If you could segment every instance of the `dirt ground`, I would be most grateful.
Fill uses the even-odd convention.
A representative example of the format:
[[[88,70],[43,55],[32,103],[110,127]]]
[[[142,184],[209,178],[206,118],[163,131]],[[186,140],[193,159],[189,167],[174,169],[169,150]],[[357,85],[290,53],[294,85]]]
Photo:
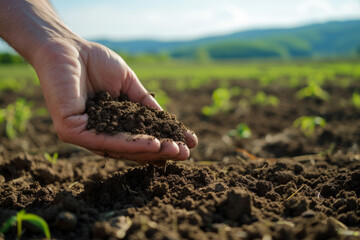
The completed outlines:
[[[360,112],[346,102],[356,88],[360,90],[360,84],[355,82],[346,89],[327,84],[324,88],[332,96],[328,102],[310,99],[298,100],[294,96],[297,90],[274,85],[263,87],[252,81],[232,81],[229,85],[250,89],[254,92],[262,91],[280,98],[279,107],[265,106],[235,106],[230,112],[209,118],[202,115],[201,108],[211,103],[211,92],[221,84],[215,81],[208,86],[184,92],[175,91],[170,80],[163,80],[162,85],[172,100],[167,109],[198,134],[200,144],[192,151],[190,160],[183,162],[169,162],[165,168],[150,166],[139,166],[132,162],[104,158],[72,145],[62,143],[57,139],[49,117],[36,117],[32,119],[25,135],[10,142],[1,132],[0,159],[0,224],[21,209],[40,215],[48,222],[53,239],[359,239],[353,234],[360,230]],[[326,128],[316,130],[312,137],[306,137],[300,130],[293,127],[293,120],[304,115],[319,115],[327,120]],[[251,139],[232,139],[225,134],[241,122],[248,124],[252,131]],[[25,224],[22,239],[40,239],[45,236],[30,224]],[[15,93],[7,92],[0,95],[0,108],[17,99]],[[34,102],[34,108],[44,106],[40,90],[34,95],[25,97]],[[44,152],[59,153],[59,160],[54,165],[44,158]],[[14,227],[0,239],[16,239],[16,228]],[[238,104],[245,96],[237,96],[232,100]]]

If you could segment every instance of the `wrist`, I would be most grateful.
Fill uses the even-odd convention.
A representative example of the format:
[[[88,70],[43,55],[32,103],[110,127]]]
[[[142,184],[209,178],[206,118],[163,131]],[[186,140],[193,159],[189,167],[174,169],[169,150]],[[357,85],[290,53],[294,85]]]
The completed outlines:
[[[56,42],[66,41],[81,42],[81,38],[72,32],[60,19],[51,7],[47,0],[1,0],[0,5],[0,37],[1,37],[30,63],[33,65],[40,59],[45,52],[51,50],[51,45]]]

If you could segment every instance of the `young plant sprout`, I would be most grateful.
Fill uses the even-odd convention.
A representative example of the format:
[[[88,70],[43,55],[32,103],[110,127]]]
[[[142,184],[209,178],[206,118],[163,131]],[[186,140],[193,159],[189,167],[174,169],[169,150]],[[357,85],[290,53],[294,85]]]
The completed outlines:
[[[326,120],[325,119],[318,116],[301,116],[294,121],[293,126],[299,128],[304,132],[307,137],[311,137],[314,133],[316,127],[318,126],[323,128],[326,124]]]
[[[279,99],[275,96],[271,95],[267,95],[265,92],[261,91],[260,90],[253,98],[252,96],[251,103],[254,104],[262,106],[265,106],[270,105],[275,107],[278,106],[279,102]]]
[[[44,219],[34,214],[28,213],[26,213],[24,209],[20,211],[19,211],[16,216],[12,216],[6,220],[0,230],[0,233],[4,233],[8,231],[8,229],[16,223],[17,223],[17,237],[20,238],[22,234],[22,221],[27,221],[31,223],[42,230],[44,233],[47,239],[51,239],[51,236],[50,231],[48,225]]]
[[[351,100],[353,105],[358,109],[360,109],[360,93],[356,92],[354,92],[352,96],[352,99]]]
[[[328,93],[324,90],[316,83],[312,81],[305,87],[299,90],[296,94],[296,95],[299,99],[310,98],[315,98],[320,99],[326,101],[330,98]]]
[[[212,116],[221,111],[222,112],[226,112],[230,110],[231,106],[230,97],[231,99],[231,94],[229,90],[225,88],[218,88],[213,92],[212,97],[212,105],[203,107],[202,109],[202,113],[206,116]]]
[[[25,132],[28,120],[31,118],[31,104],[29,104],[25,99],[19,98],[21,99],[17,99],[15,103],[10,104],[5,108],[4,109],[0,109],[0,124],[5,122],[5,130],[6,134],[9,139],[12,139],[18,136],[18,134]]]
[[[46,152],[45,151],[44,156],[51,164],[56,164],[58,158],[58,154],[56,151],[52,156],[48,153]]]
[[[251,136],[251,130],[245,123],[241,123],[237,125],[236,129],[233,129],[228,132],[227,135],[233,137],[242,138],[240,139],[246,138],[250,138]]]

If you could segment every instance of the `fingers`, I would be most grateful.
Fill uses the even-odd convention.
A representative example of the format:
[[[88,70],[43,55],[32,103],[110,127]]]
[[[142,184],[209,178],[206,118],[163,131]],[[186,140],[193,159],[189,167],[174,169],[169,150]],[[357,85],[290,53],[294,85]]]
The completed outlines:
[[[161,144],[159,140],[153,137],[146,135],[132,135],[124,133],[119,133],[113,136],[106,135],[102,134],[97,134],[92,131],[84,131],[78,135],[74,136],[71,141],[66,141],[83,147],[94,151],[109,152],[118,152],[120,151],[126,153],[151,152],[159,152]]]
[[[113,135],[98,134],[93,130],[86,130],[86,126],[88,117],[86,114],[83,115],[67,117],[63,123],[63,125],[58,126],[57,121],[54,121],[54,124],[59,137],[62,141],[78,145],[93,151],[110,152],[136,153],[141,152],[159,152],[162,145],[159,140],[154,137],[147,135],[131,135],[128,133],[120,133]]]
[[[197,138],[195,134],[189,131],[185,132],[184,134],[186,138],[187,145],[182,142],[175,142],[171,140],[162,140],[160,141],[155,137],[147,135],[132,135],[128,133],[119,133],[113,136],[102,134],[97,134],[92,130],[86,130],[87,116],[86,114],[83,115],[67,117],[64,122],[68,127],[61,126],[61,129],[56,129],[59,134],[60,140],[81,146],[101,155],[105,153],[114,158],[134,160],[140,163],[145,163],[158,160],[165,160],[169,159],[176,160],[185,160],[189,158],[190,152],[189,148],[195,147],[197,143]],[[55,124],[56,127],[59,124]]]
[[[122,152],[111,152],[93,151],[93,152],[103,156],[104,156],[105,152],[107,156],[117,159],[125,159],[137,161],[140,164],[152,163],[157,164],[166,160],[171,160],[180,161],[188,159],[190,152],[188,148],[184,143],[180,142],[177,143],[173,141],[166,140],[162,141],[160,151],[155,153],[151,152],[132,153]]]
[[[193,131],[189,130],[188,130],[184,132],[185,140],[186,138],[186,143],[189,148],[193,148],[197,146],[198,142],[198,139],[196,135]]]
[[[177,160],[184,160],[188,159],[190,155],[190,151],[188,147],[185,143],[181,142],[178,142],[179,152],[177,156],[176,157]]]

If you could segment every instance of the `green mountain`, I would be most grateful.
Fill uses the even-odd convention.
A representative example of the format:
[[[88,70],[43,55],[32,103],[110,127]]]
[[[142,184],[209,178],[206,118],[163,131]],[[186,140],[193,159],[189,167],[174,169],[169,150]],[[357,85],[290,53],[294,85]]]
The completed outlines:
[[[165,41],[145,40],[125,41],[115,42],[117,41],[97,40],[96,41],[109,47],[116,51],[125,52],[130,54],[153,53],[168,52],[172,57],[185,58],[189,58],[210,57],[216,59],[259,58],[318,57],[341,56],[348,56],[356,53],[360,46],[360,20],[351,20],[347,21],[336,21],[318,24],[314,24],[293,28],[257,29],[237,32],[230,34],[218,36],[214,36],[188,41]]]

